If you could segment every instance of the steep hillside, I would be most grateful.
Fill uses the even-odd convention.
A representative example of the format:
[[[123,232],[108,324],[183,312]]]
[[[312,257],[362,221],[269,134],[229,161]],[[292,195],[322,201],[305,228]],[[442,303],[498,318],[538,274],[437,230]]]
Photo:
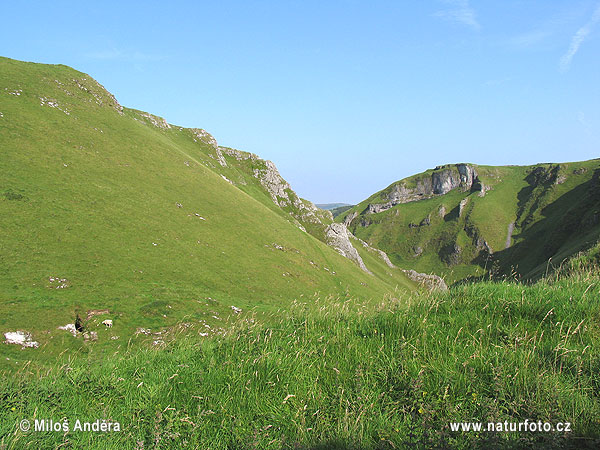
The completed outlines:
[[[548,261],[557,266],[564,258],[593,244],[600,234],[600,191],[598,185],[600,173],[600,159],[582,162],[497,167],[462,164],[441,166],[396,182],[337,217],[336,221],[345,223],[356,236],[387,252],[392,262],[400,267],[439,274],[451,281],[477,276],[490,272],[496,275],[515,274],[527,278],[537,278],[547,270]]]
[[[271,163],[251,154],[219,146],[206,130],[177,127],[154,115],[120,106],[116,99],[91,77],[68,67],[26,63],[0,57],[0,259],[0,332],[27,330],[36,342],[56,350],[84,345],[56,327],[73,322],[77,313],[105,340],[125,341],[142,329],[162,330],[182,322],[217,330],[223,317],[236,311],[231,307],[268,312],[287,305],[297,298],[314,295],[380,300],[385,293],[415,287],[399,269],[368,273],[324,243],[331,215],[297,196]],[[110,333],[96,327],[106,317],[115,321]],[[18,346],[2,346],[3,352],[19,355]]]

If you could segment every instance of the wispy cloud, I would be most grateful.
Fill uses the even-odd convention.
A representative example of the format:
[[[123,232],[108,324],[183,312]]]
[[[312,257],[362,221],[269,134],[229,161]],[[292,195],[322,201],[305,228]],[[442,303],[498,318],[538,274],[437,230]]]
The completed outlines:
[[[533,30],[513,37],[508,41],[509,45],[519,48],[524,49],[536,46],[544,41],[548,38],[553,34],[550,30],[539,29],[537,30]]]
[[[571,62],[581,45],[592,31],[594,27],[600,20],[600,2],[596,7],[596,8],[590,20],[578,30],[572,38],[569,49],[560,59],[559,66],[562,73],[569,69]]]
[[[435,16],[467,26],[475,30],[481,29],[481,26],[477,20],[474,9],[469,4],[469,0],[441,0],[448,5],[448,8],[436,12]]]
[[[86,53],[85,57],[98,60],[116,60],[134,62],[141,62],[158,61],[164,59],[163,56],[146,54],[138,51],[126,51],[119,49],[113,48],[111,49],[103,50]]]

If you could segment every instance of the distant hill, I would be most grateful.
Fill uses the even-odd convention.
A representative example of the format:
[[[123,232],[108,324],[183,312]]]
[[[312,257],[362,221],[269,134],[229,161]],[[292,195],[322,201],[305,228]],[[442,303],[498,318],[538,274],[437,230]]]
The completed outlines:
[[[324,210],[329,210],[334,218],[353,207],[354,205],[347,204],[341,203],[333,203],[329,204],[317,204],[316,206]]]
[[[594,244],[600,235],[600,159],[590,161],[561,163],[547,163],[528,166],[482,166],[471,164],[454,164],[441,166],[396,182],[337,217],[336,221],[345,223],[356,236],[388,253],[392,262],[398,266],[441,275],[451,281],[491,274],[500,276],[514,274],[525,279],[536,279],[569,256]]]
[[[321,209],[328,210],[333,210],[337,208],[348,206],[352,206],[352,205],[344,203],[327,203],[325,204],[316,204],[317,207]]]

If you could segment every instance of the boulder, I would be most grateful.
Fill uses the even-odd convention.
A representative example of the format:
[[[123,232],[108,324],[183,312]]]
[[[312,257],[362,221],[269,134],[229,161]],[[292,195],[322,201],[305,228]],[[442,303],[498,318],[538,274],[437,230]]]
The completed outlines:
[[[415,281],[431,290],[440,290],[445,291],[449,289],[446,284],[442,278],[436,275],[432,274],[426,274],[417,272],[414,270],[402,270],[407,275],[409,279]]]

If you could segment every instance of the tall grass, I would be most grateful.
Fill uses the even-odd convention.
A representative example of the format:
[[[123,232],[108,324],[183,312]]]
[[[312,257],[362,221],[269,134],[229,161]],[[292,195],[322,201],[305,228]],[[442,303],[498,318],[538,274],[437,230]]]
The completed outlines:
[[[83,359],[61,361],[48,370],[29,366],[0,381],[0,446],[7,449],[40,448],[164,449],[173,448],[231,449],[330,448],[382,449],[387,448],[582,448],[595,448],[600,442],[600,311],[598,270],[593,266],[526,286],[508,281],[457,286],[446,293],[416,294],[400,300],[387,300],[374,309],[350,302],[332,302],[328,299],[295,304],[287,315],[260,323],[249,316],[241,317],[224,335],[205,338],[182,335],[163,350],[133,350],[97,364]],[[451,433],[449,422],[518,422],[526,419],[547,422],[572,422],[572,433]],[[32,417],[59,420],[118,420],[123,428],[119,433],[22,433],[17,426],[19,420]]]

